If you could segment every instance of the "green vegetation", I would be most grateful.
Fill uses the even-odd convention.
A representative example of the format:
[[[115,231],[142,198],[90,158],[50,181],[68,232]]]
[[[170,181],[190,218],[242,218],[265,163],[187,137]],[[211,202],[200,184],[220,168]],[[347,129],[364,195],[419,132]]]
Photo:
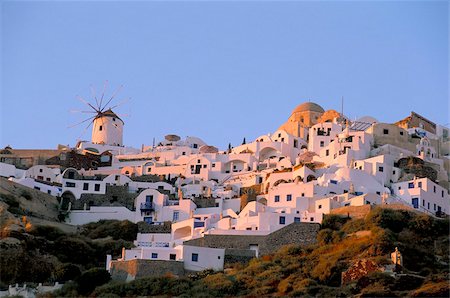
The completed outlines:
[[[449,221],[437,219],[411,212],[386,209],[375,209],[364,219],[353,219],[331,215],[325,217],[322,228],[318,235],[318,244],[304,248],[294,245],[285,246],[275,253],[251,260],[247,265],[233,264],[223,272],[213,272],[209,270],[184,277],[166,276],[140,279],[128,283],[113,281],[96,288],[90,295],[96,297],[135,297],[142,296],[219,297],[254,296],[331,297],[353,296],[368,297],[402,297],[406,296],[421,297],[449,297],[449,276],[448,265],[444,261],[448,253],[448,244],[446,250],[433,243],[449,243],[448,227]],[[349,284],[341,285],[341,274],[357,261],[362,259],[371,260],[379,266],[390,264],[389,255],[397,245],[403,254],[405,275],[394,277],[388,274],[376,271],[360,277]]]
[[[73,234],[66,234],[57,228],[49,226],[30,226],[26,233],[15,232],[11,233],[2,233],[2,239],[0,243],[0,283],[9,284],[28,282],[64,282],[72,280],[82,283],[83,279],[79,279],[91,269],[98,267],[105,268],[106,254],[111,254],[115,259],[121,255],[122,247],[129,248],[134,247],[130,239],[136,239],[137,231],[137,225],[127,221],[102,221],[80,227],[80,232]],[[75,288],[77,294],[88,294],[80,291]]]
[[[449,297],[449,270],[448,265],[449,219],[435,219],[426,215],[406,211],[376,208],[363,219],[354,219],[332,215],[325,216],[322,227],[318,234],[318,243],[307,247],[292,245],[286,246],[272,254],[253,259],[247,264],[229,264],[223,273],[208,270],[183,277],[170,275],[140,279],[126,283],[110,280],[109,274],[99,267],[104,268],[105,254],[112,254],[118,258],[122,246],[131,247],[130,239],[136,239],[137,226],[129,222],[103,221],[83,226],[78,233],[69,235],[50,227],[33,227],[20,241],[22,250],[13,258],[0,257],[0,275],[4,284],[25,281],[65,281],[64,288],[46,297],[137,297],[141,296],[184,297],[284,296],[297,297],[346,297],[350,296],[367,297]],[[390,254],[397,246],[403,255],[405,275],[394,277],[386,273],[375,271],[359,276],[347,284],[341,285],[342,274],[360,260],[368,260],[378,268],[390,264]]]

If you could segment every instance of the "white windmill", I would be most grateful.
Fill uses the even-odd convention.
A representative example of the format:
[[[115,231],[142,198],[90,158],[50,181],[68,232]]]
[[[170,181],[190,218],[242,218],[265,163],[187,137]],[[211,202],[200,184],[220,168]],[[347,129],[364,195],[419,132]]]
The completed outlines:
[[[83,113],[92,114],[92,116],[69,127],[73,127],[88,122],[89,122],[88,126],[84,129],[83,134],[92,124],[92,135],[91,142],[94,144],[98,144],[114,146],[123,146],[123,130],[124,122],[119,116],[119,115],[113,112],[113,109],[118,107],[126,102],[130,100],[130,97],[117,104],[110,106],[108,106],[122,89],[123,85],[121,85],[105,103],[103,101],[108,82],[106,80],[101,97],[98,99],[96,95],[95,89],[91,86],[92,95],[95,100],[95,105],[88,102],[80,96],[76,96],[79,100],[87,105],[91,110],[72,111]],[[126,114],[120,116],[127,116]]]

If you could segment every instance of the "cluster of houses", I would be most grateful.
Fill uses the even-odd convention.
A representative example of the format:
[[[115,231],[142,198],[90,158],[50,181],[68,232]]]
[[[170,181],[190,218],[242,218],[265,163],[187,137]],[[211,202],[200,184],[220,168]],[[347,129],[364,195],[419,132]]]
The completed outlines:
[[[93,157],[96,162],[96,167],[65,168],[58,165],[37,163],[24,170],[7,160],[14,160],[14,149],[6,148],[0,152],[0,175],[13,181],[60,198],[61,209],[66,215],[66,223],[80,225],[105,219],[128,220],[135,223],[144,222],[153,228],[171,223],[170,231],[139,233],[135,242],[135,248],[123,251],[121,261],[136,259],[162,260],[180,262],[189,270],[223,269],[225,248],[185,246],[184,242],[212,235],[267,236],[293,223],[320,224],[324,214],[331,213],[333,209],[349,206],[401,204],[433,216],[444,216],[450,212],[449,184],[450,162],[449,129],[436,124],[414,112],[405,119],[393,124],[382,123],[371,117],[366,117],[353,121],[333,110],[326,111],[318,104],[307,102],[296,107],[286,122],[274,133],[260,136],[253,140],[223,151],[206,143],[199,138],[168,135],[160,143],[138,149],[123,146],[123,122],[111,109],[99,115],[94,121],[91,141],[80,141],[73,150],[78,154]],[[258,255],[258,245],[249,245],[248,249]],[[106,267],[110,270],[111,256]]]

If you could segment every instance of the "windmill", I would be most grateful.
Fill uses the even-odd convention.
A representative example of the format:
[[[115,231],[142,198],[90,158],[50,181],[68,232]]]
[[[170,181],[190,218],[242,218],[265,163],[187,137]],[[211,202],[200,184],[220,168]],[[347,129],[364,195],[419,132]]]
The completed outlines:
[[[105,93],[108,85],[108,81],[105,81],[100,99],[97,96],[95,88],[91,85],[91,93],[95,103],[91,103],[80,96],[76,96],[78,100],[87,105],[88,109],[86,110],[72,110],[71,112],[87,114],[91,115],[82,121],[69,126],[69,128],[84,124],[88,122],[88,124],[83,131],[79,138],[92,126],[92,135],[91,142],[95,144],[99,144],[117,146],[123,146],[123,129],[124,121],[118,116],[129,116],[126,114],[117,114],[113,112],[113,109],[118,107],[129,101],[130,97],[116,104],[111,104],[124,85],[119,86],[109,99],[105,99]]]

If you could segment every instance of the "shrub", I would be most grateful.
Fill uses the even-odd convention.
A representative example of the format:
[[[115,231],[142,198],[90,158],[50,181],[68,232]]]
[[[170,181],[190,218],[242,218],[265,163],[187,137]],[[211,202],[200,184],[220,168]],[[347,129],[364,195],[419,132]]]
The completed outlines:
[[[111,278],[109,273],[105,269],[99,268],[93,268],[84,272],[75,280],[78,285],[78,293],[82,295],[86,295],[92,292],[96,287],[104,284],[108,282]]]
[[[319,231],[317,235],[317,238],[319,245],[326,245],[330,243],[331,243],[333,236],[333,230],[327,228]]]
[[[29,191],[23,190],[20,195],[27,200],[31,200],[33,199],[32,195],[28,192]]]
[[[409,221],[412,215],[407,211],[401,210],[396,210],[385,208],[376,208],[370,212],[366,217],[366,224],[369,226],[375,226],[380,227],[384,229],[389,229],[395,232],[399,232],[403,230],[403,228],[407,227]]]
[[[83,231],[81,234],[88,237],[92,239],[96,239],[100,238],[111,237],[115,240],[121,239],[129,241],[134,241],[136,238],[138,230],[138,226],[135,224],[127,220],[122,221],[112,220],[101,220],[95,223],[90,223],[83,226]]]
[[[33,226],[33,228],[28,232],[31,234],[35,236],[39,236],[44,237],[48,240],[53,241],[59,238],[60,237],[65,235],[65,233],[58,228],[50,226],[43,226],[37,225],[39,226]]]
[[[331,214],[325,214],[322,221],[321,228],[322,229],[340,230],[345,223],[351,218],[347,217],[344,217],[339,215]]]
[[[78,266],[75,265],[70,263],[66,263],[58,266],[54,272],[54,277],[56,281],[60,282],[64,282],[75,279],[81,275],[81,272]]]
[[[349,221],[348,221],[343,225],[342,230],[344,232],[348,234],[354,233],[360,231],[368,229],[368,228],[364,219],[353,219]]]

